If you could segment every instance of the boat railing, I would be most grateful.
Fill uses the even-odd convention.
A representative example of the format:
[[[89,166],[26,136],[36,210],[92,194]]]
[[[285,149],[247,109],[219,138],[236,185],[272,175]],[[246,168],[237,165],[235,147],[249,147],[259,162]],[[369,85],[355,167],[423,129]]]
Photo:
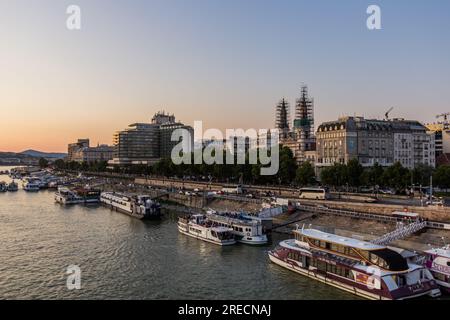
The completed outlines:
[[[255,220],[245,220],[237,218],[225,216],[214,214],[209,213],[207,217],[211,220],[219,221],[222,222],[230,224],[237,224],[249,226],[256,226],[260,224],[260,222]]]

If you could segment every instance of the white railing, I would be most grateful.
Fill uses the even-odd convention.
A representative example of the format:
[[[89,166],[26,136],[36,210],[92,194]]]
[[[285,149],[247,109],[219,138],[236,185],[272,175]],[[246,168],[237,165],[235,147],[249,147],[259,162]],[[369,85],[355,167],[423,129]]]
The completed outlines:
[[[380,245],[386,245],[394,241],[405,238],[421,230],[427,226],[427,221],[416,221],[418,222],[411,223],[406,225],[402,223],[398,225],[397,229],[380,237],[376,239],[371,241],[372,243]]]

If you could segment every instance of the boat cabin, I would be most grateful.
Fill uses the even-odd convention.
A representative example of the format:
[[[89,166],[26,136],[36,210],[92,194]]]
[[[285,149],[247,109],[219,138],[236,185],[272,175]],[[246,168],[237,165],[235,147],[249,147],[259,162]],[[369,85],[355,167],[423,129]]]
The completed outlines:
[[[324,252],[361,263],[367,266],[376,266],[386,271],[397,272],[403,272],[409,270],[408,261],[397,252],[386,247],[359,240],[326,233],[311,228],[306,230],[298,230],[294,231],[296,241],[299,245],[308,247],[313,250]]]

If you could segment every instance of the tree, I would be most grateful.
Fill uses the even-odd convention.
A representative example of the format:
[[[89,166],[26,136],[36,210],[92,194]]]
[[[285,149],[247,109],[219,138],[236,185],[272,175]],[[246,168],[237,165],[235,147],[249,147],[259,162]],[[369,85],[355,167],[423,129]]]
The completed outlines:
[[[44,158],[40,158],[39,161],[39,167],[42,168],[47,168],[49,163],[48,164],[48,160]]]
[[[306,162],[305,162],[297,168],[295,181],[298,185],[303,186],[314,183],[315,181],[315,172],[313,167],[309,161],[308,161]]]
[[[357,159],[353,159],[348,162],[346,170],[347,179],[346,179],[349,185],[353,187],[357,187],[360,186],[361,182],[361,176],[363,172],[363,168],[362,166]]]
[[[403,167],[399,161],[393,165],[389,167],[383,172],[382,179],[384,185],[390,187],[397,189],[395,190],[400,190],[406,188],[410,182],[411,173],[408,169]]]
[[[279,161],[280,166],[279,167],[279,171],[277,175],[278,180],[282,184],[290,184],[293,180],[296,174],[297,164],[292,152],[290,148],[284,146],[280,146]]]
[[[443,189],[447,189],[450,188],[450,167],[448,166],[439,166],[436,170],[433,175],[433,184]]]
[[[321,176],[321,180],[323,184],[335,187],[339,187],[344,185],[348,183],[348,177],[347,166],[343,164],[335,163],[333,166],[323,169],[320,176]]]
[[[413,178],[413,183],[415,184],[424,185],[428,185],[430,181],[430,178],[433,173],[433,169],[430,165],[420,164],[414,168],[412,172]]]

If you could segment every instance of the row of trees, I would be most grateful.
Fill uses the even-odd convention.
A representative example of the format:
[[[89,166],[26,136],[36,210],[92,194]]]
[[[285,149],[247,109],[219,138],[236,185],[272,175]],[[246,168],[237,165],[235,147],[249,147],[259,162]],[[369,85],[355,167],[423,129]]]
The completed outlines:
[[[350,161],[346,164],[337,163],[320,171],[320,179],[316,177],[314,168],[308,161],[298,166],[291,150],[286,147],[281,147],[279,155],[279,170],[276,175],[268,176],[260,175],[262,164],[248,164],[248,153],[244,164],[187,164],[175,165],[171,159],[163,159],[151,166],[143,165],[137,165],[115,168],[114,172],[129,174],[152,175],[168,177],[201,177],[207,180],[235,183],[267,184],[299,186],[305,186],[317,184],[318,179],[322,185],[338,188],[343,187],[356,188],[362,186],[374,186],[387,187],[399,190],[408,188],[411,184],[428,186],[432,175],[434,185],[443,188],[450,188],[450,167],[442,166],[435,169],[429,166],[421,165],[412,170],[408,169],[397,163],[389,167],[385,168],[377,164],[369,168],[363,168],[356,159]],[[79,171],[102,172],[107,171],[108,163],[103,161],[89,163],[67,162],[58,159],[54,164],[55,168]],[[47,162],[41,161],[40,166],[46,166]]]

